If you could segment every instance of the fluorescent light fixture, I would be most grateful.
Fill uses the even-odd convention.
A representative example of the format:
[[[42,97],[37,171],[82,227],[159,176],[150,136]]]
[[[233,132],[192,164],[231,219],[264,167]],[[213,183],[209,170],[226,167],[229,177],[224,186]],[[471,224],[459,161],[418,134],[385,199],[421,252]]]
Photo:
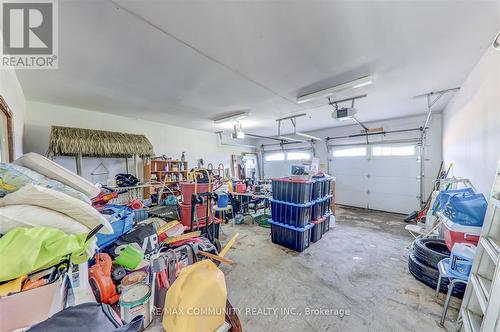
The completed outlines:
[[[232,121],[238,121],[248,117],[249,115],[249,111],[238,111],[240,112],[235,112],[218,117],[214,119],[213,120],[215,124],[219,124]]]
[[[352,89],[356,89],[361,87],[371,85],[373,83],[372,80],[368,80],[368,81],[363,82],[356,85],[352,87]]]
[[[279,136],[277,136],[277,138],[288,141],[297,142],[308,142],[305,140],[297,139],[281,135]]]
[[[362,87],[370,85],[373,83],[371,76],[365,76],[349,82],[335,86],[322,90],[312,93],[304,95],[297,97],[297,103],[301,104],[320,98],[326,98],[335,94],[341,92],[352,89],[356,89]]]
[[[322,139],[311,135],[300,132],[295,132],[295,136],[296,135],[307,138],[319,141],[322,141]]]

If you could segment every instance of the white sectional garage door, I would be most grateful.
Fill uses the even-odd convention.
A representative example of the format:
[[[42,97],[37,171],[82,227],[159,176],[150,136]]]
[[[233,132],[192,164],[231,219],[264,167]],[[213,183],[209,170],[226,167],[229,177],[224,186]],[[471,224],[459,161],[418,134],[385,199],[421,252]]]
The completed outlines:
[[[332,157],[330,169],[333,175],[337,177],[336,192],[336,202],[340,204],[406,214],[419,208],[419,200],[420,184],[419,180],[420,164],[417,157],[418,147],[414,146],[415,154],[410,156],[372,156],[373,147],[367,147],[365,156],[354,156]]]

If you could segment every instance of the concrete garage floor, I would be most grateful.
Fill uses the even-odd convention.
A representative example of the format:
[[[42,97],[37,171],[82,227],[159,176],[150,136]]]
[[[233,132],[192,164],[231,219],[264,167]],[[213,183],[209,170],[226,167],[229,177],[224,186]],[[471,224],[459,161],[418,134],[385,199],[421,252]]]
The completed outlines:
[[[459,302],[453,301],[444,330],[438,326],[445,294],[436,299],[432,289],[420,283],[408,272],[407,263],[408,251],[404,248],[411,242],[411,237],[404,229],[405,224],[401,215],[351,208],[339,208],[337,212],[337,225],[318,242],[312,245],[301,254],[271,243],[269,230],[248,222],[244,225],[224,225],[221,237],[223,245],[236,231],[241,235],[226,257],[236,261],[234,265],[221,267],[225,273],[229,300],[238,312],[244,331],[445,331],[453,331]]]

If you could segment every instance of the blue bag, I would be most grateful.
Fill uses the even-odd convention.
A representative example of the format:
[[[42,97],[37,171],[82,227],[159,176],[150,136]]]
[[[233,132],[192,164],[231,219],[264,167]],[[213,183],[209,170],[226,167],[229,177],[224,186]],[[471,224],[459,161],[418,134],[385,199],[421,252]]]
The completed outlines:
[[[108,220],[112,226],[113,230],[113,234],[103,234],[99,233],[96,235],[97,239],[97,246],[101,249],[106,247],[113,243],[121,236],[126,233],[132,228],[134,224],[133,219],[133,210],[126,206],[109,204],[105,206],[101,212]]]
[[[471,188],[463,188],[465,189],[460,189],[441,191],[436,198],[436,199],[432,207],[432,212],[442,211],[445,209],[448,202],[451,197],[455,195],[467,193],[468,194],[474,194],[474,190]]]
[[[478,227],[482,226],[488,204],[483,194],[475,194],[464,193],[451,196],[444,210],[444,214],[453,222],[466,226],[473,226]]]

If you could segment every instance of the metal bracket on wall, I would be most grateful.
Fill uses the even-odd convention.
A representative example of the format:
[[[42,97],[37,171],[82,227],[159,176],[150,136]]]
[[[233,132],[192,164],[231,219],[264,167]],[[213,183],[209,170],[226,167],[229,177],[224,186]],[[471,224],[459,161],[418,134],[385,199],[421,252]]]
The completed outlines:
[[[419,98],[426,97],[427,103],[427,108],[428,112],[427,117],[425,123],[423,127],[424,129],[422,134],[424,138],[431,119],[432,113],[432,107],[441,97],[447,93],[452,92],[458,91],[461,87],[457,87],[453,88],[436,91],[433,91],[419,95],[413,97],[415,98]]]
[[[425,169],[424,165],[425,149],[425,145],[427,133],[432,116],[432,108],[441,97],[448,93],[458,91],[461,87],[457,87],[453,88],[436,91],[433,91],[419,95],[413,97],[418,98],[426,97],[427,103],[427,115],[426,120],[421,134],[421,138],[420,161],[421,159],[420,168],[420,172],[421,178],[425,178]],[[421,208],[427,203],[423,200],[424,194],[424,181],[420,181]]]

